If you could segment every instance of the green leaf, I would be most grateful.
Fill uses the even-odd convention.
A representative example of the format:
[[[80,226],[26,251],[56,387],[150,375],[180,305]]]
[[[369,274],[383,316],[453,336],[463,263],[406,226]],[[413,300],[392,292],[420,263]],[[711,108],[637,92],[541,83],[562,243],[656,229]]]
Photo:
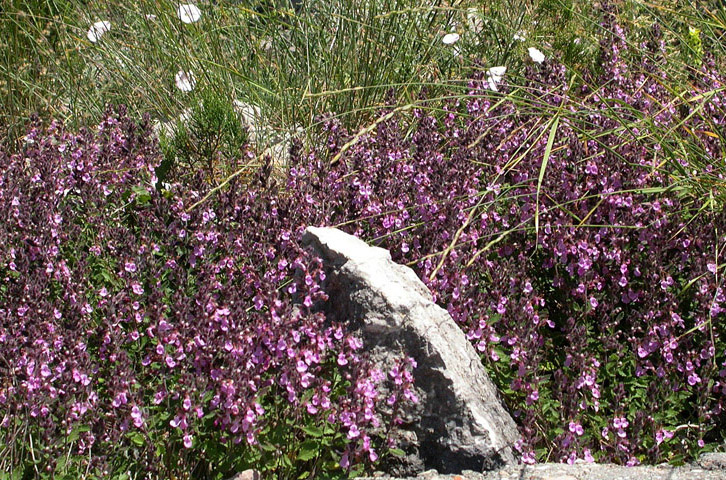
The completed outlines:
[[[300,449],[297,455],[297,459],[303,461],[307,461],[313,459],[318,454],[319,446],[317,441],[313,440],[307,440],[301,444]]]
[[[90,426],[88,425],[82,425],[74,428],[68,436],[66,441],[69,443],[75,442],[79,437],[80,433],[86,432],[90,431]]]
[[[103,279],[108,283],[110,284],[113,283],[113,278],[109,272],[104,269],[105,270],[101,270],[100,274]]]
[[[266,443],[260,443],[260,448],[264,451],[271,452],[275,452],[279,449],[274,445],[268,442],[264,442]]]
[[[535,221],[535,232],[538,236],[539,226],[539,201],[541,188],[544,176],[551,153],[559,122],[559,116],[556,116],[552,121],[548,141],[545,150],[544,155],[540,169],[537,186],[536,198]]]
[[[138,432],[132,432],[127,435],[127,437],[132,443],[139,447],[143,446],[145,442],[145,437],[144,439],[143,435]]]
[[[64,455],[60,455],[57,461],[55,468],[55,473],[59,473],[63,472],[66,468],[68,460],[68,457]]]
[[[493,313],[495,314],[491,314],[489,319],[487,320],[487,324],[491,326],[497,323],[501,320],[502,315],[497,313]]]
[[[155,451],[156,457],[163,457],[166,453],[166,447],[165,443],[161,442],[157,442]]]
[[[390,454],[397,457],[401,457],[405,456],[405,452],[403,450],[396,448],[392,448],[394,449],[390,449],[389,452]]]
[[[321,428],[314,426],[306,426],[301,428],[303,432],[310,436],[317,438],[323,436],[323,431]]]
[[[360,476],[364,470],[364,465],[360,464],[359,464],[352,467],[351,468],[348,473],[348,478],[356,478]]]

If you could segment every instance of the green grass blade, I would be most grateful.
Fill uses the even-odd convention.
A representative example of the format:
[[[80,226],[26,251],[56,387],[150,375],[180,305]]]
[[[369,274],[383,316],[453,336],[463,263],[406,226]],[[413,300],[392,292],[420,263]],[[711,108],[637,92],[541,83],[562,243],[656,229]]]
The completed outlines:
[[[535,232],[538,236],[539,226],[539,201],[542,184],[551,153],[559,123],[559,115],[556,115],[551,122],[551,126],[548,139],[539,173],[537,186],[536,197],[535,220]]]

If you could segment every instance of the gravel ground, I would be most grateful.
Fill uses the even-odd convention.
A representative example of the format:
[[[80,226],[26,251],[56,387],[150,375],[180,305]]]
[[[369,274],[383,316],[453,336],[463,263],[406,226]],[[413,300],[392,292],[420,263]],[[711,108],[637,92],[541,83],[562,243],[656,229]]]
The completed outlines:
[[[631,467],[603,464],[577,464],[573,465],[559,464],[542,464],[530,466],[516,465],[508,467],[492,472],[481,473],[465,471],[460,474],[450,475],[439,474],[434,470],[422,473],[415,477],[395,480],[726,480],[726,454],[704,454],[696,464],[679,467],[672,467],[667,465],[651,467],[647,466]],[[382,480],[395,478],[382,475],[377,475],[373,477],[363,477],[355,480]]]

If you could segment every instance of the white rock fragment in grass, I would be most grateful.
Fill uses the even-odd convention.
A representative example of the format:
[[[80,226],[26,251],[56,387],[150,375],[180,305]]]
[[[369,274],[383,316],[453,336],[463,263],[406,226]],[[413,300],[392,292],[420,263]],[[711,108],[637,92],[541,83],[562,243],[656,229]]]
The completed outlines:
[[[478,34],[484,32],[484,22],[482,12],[475,8],[468,8],[467,11],[467,21],[468,25],[472,32]]]
[[[536,63],[540,64],[544,62],[545,61],[545,57],[543,53],[538,49],[534,47],[529,47],[528,50],[529,55],[532,60]]]
[[[507,69],[506,66],[496,66],[498,67],[493,67],[487,70],[487,79],[490,89],[494,91],[498,91],[497,84],[500,83]]]
[[[87,37],[90,41],[94,43],[98,42],[101,37],[107,32],[111,29],[111,23],[108,21],[96,21],[87,32]]]
[[[180,19],[184,23],[189,24],[197,22],[201,17],[201,11],[196,5],[192,4],[180,4],[177,9],[177,14]]]
[[[457,33],[450,33],[446,35],[442,38],[442,42],[447,45],[450,45],[455,43],[460,39],[460,35]]]
[[[184,71],[180,70],[175,76],[175,84],[181,91],[185,92],[189,92],[193,90],[196,84],[196,79],[191,71]]]

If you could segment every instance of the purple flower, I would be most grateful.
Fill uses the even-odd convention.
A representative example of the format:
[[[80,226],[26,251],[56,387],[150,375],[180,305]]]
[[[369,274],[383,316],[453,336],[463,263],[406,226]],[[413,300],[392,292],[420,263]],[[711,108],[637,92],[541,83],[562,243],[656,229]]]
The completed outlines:
[[[525,464],[534,464],[536,463],[536,459],[535,454],[533,451],[527,451],[529,452],[524,452],[521,457],[521,461]]]
[[[590,450],[590,449],[585,448],[587,449],[584,449],[584,460],[589,463],[593,463],[596,461],[595,460]]]
[[[597,308],[599,304],[598,300],[594,297],[591,296],[589,300],[590,304],[593,309],[595,309]]]
[[[629,425],[629,423],[625,417],[615,417],[612,422],[614,427],[619,429],[622,428],[627,428]]]
[[[112,402],[113,407],[118,408],[128,402],[126,392],[119,392],[114,398]]]
[[[337,364],[341,366],[347,365],[348,363],[348,361],[344,353],[342,352],[341,351],[338,355],[337,360]]]
[[[135,427],[140,428],[143,426],[144,422],[143,416],[139,407],[135,405],[135,406],[132,407],[131,414],[132,419]]]
[[[170,368],[174,368],[176,365],[176,361],[169,355],[168,354],[165,358],[165,362],[168,367]]]
[[[576,435],[581,436],[584,434],[584,430],[582,426],[582,425],[577,422],[570,422],[569,425],[569,431],[576,434]]]
[[[352,424],[349,429],[347,434],[347,438],[352,440],[353,439],[357,438],[360,434],[360,432],[358,428],[355,424]]]

